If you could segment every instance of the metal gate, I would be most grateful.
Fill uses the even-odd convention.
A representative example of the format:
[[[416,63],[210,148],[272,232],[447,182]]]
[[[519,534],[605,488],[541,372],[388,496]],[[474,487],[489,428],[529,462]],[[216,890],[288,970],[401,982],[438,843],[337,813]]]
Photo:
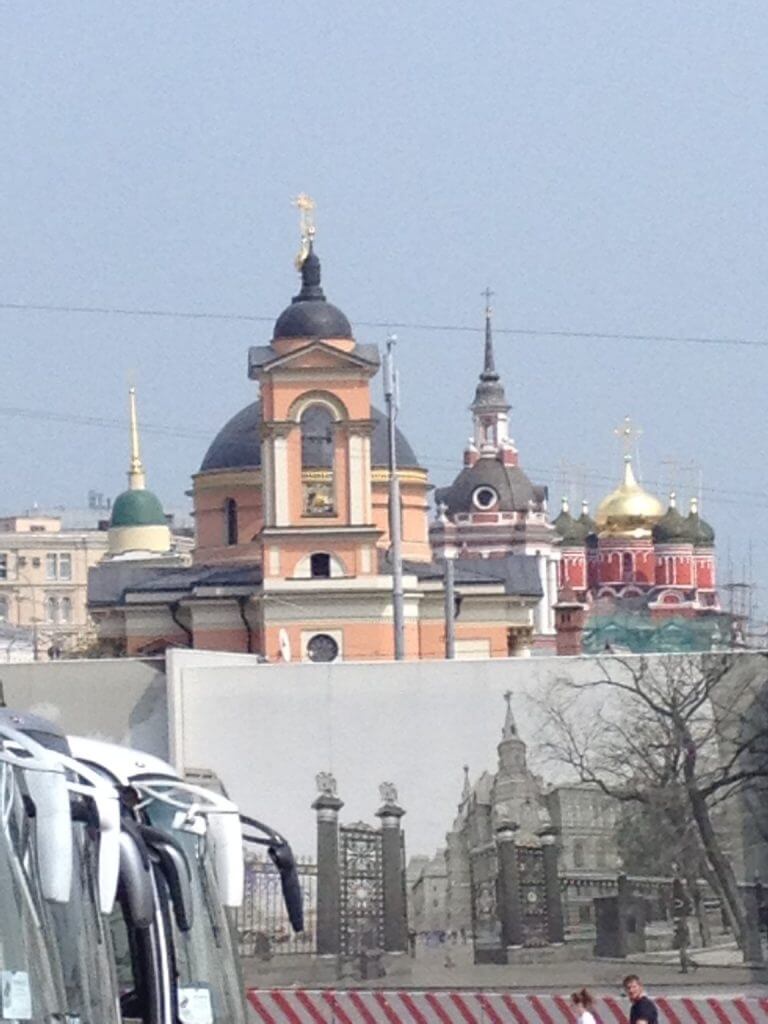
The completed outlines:
[[[347,956],[355,956],[367,949],[384,948],[384,927],[382,841],[381,833],[372,827],[361,823],[354,825],[341,827],[339,832],[341,888],[340,912],[341,932],[341,954]]]
[[[504,953],[498,895],[498,856],[495,844],[489,844],[483,847],[470,851],[469,863],[472,922],[475,956],[475,962],[497,962]]]
[[[519,887],[524,945],[534,947],[548,945],[548,924],[546,882],[543,851],[540,847],[526,847],[520,846],[516,849],[519,880]]]
[[[314,953],[316,948],[317,868],[315,864],[299,859],[297,865],[304,906],[304,931],[298,934],[294,933],[289,921],[282,894],[279,872],[268,859],[248,858],[245,864],[245,886],[243,903],[237,912],[236,921],[240,955],[266,958],[283,953]]]

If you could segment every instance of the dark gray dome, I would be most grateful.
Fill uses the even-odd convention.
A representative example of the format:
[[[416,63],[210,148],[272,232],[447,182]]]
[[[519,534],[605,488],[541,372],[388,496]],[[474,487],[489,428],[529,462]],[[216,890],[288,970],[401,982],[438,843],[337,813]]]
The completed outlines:
[[[261,414],[260,401],[255,401],[233,416],[219,432],[211,444],[200,467],[200,472],[227,469],[241,469],[259,467],[261,463],[260,432]],[[388,465],[388,436],[386,415],[372,405],[370,415],[374,425],[371,440],[371,465],[379,467]],[[396,455],[399,468],[419,468],[419,462],[408,440],[401,431],[396,430]]]
[[[299,294],[293,298],[292,303],[281,313],[276,322],[273,334],[274,339],[303,337],[324,338],[352,338],[352,331],[349,321],[343,312],[333,305],[327,302],[321,284],[321,265],[311,242],[309,251],[301,266],[302,286]]]
[[[527,511],[530,507],[539,508],[546,499],[546,489],[532,484],[521,468],[504,465],[497,457],[479,459],[473,466],[464,468],[450,486],[436,490],[435,497],[437,504],[446,504],[448,515],[477,511],[472,500],[477,489],[483,486],[492,488],[498,496],[498,502],[492,506],[493,511]]]
[[[345,314],[335,306],[325,301],[316,300],[312,301],[294,300],[294,302],[281,313],[276,322],[273,334],[274,339],[285,338],[313,337],[320,338],[352,338],[351,326]]]

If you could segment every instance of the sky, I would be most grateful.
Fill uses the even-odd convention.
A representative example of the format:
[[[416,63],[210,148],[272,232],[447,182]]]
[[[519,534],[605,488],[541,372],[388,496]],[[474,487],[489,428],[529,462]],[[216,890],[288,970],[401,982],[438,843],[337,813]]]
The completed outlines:
[[[764,550],[768,291],[767,7],[760,0],[687,4],[631,0],[338,3],[104,3],[28,1],[0,6],[0,352],[0,425],[4,431],[1,509],[83,504],[89,488],[114,496],[126,485],[128,381],[137,384],[149,483],[168,507],[184,506],[191,477],[219,426],[256,395],[246,375],[247,347],[269,341],[272,322],[297,290],[298,217],[290,199],[304,190],[317,202],[317,244],[327,296],[348,314],[359,341],[385,343],[388,323],[397,327],[402,426],[437,486],[456,474],[471,423],[468,409],[482,361],[483,288],[493,288],[497,359],[512,407],[511,430],[532,479],[549,485],[554,507],[562,493],[596,502],[619,481],[621,452],[612,431],[627,414],[640,426],[639,469],[645,485],[664,494],[673,485],[684,503],[701,484],[704,514],[717,530],[721,579],[749,577],[768,588],[768,552]],[[163,317],[9,308],[40,305],[199,314]],[[760,344],[709,344],[648,337],[746,340]],[[755,591],[768,619],[768,592]]]

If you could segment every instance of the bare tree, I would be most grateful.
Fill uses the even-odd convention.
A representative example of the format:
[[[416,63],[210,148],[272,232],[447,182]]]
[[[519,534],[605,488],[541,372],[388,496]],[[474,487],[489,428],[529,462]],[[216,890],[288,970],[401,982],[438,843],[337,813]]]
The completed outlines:
[[[690,825],[707,874],[723,902],[742,950],[746,950],[747,922],[731,857],[716,826],[720,810],[745,792],[765,785],[768,775],[768,717],[765,713],[768,673],[768,656],[753,654],[679,655],[598,659],[594,678],[584,681],[568,677],[557,678],[541,703],[547,724],[542,745],[547,755],[570,767],[582,781],[589,782],[623,803],[641,805],[660,814],[683,845]]]

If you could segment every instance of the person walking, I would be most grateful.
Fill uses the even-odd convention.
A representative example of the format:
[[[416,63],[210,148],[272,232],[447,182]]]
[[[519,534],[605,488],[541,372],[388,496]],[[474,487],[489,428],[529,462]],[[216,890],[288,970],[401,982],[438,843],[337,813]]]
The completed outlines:
[[[659,1019],[657,1007],[645,993],[639,977],[635,974],[630,974],[623,979],[623,987],[631,1002],[629,1017],[629,1024],[659,1024]]]
[[[596,1019],[591,1011],[594,1005],[594,1000],[592,996],[586,988],[585,988],[571,994],[571,1001],[578,1013],[577,1024],[596,1024]]]

